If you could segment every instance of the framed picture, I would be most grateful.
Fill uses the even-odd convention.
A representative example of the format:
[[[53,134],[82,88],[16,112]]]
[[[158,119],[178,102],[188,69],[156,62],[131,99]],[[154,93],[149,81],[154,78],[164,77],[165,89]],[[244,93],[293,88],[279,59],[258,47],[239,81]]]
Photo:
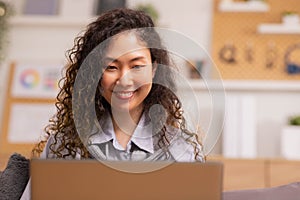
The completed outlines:
[[[126,5],[126,0],[97,0],[97,9],[96,14],[98,15],[102,14],[102,13],[112,9],[125,7]]]
[[[16,65],[14,62],[10,68],[8,84],[6,93],[6,97],[3,108],[1,132],[0,137],[0,154],[5,155],[11,154],[17,152],[26,156],[30,156],[32,148],[38,141],[43,134],[45,126],[48,124],[49,120],[56,112],[55,104],[55,98],[58,92],[58,87],[57,87],[61,66]]]
[[[23,13],[27,15],[56,15],[57,13],[58,8],[59,0],[25,0],[24,8]]]
[[[193,79],[201,79],[202,77],[201,75],[203,66],[204,64],[204,60],[193,60],[195,61],[186,62],[186,63],[188,70],[188,78]]]

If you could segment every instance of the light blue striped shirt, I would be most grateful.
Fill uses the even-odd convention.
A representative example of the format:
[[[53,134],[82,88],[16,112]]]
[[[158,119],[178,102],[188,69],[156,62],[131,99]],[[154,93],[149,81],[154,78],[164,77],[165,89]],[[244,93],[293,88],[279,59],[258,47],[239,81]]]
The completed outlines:
[[[192,162],[197,161],[204,162],[205,160],[202,151],[201,145],[197,143],[200,151],[195,160],[195,154],[194,147],[191,143],[187,142],[187,136],[183,136],[181,130],[171,127],[167,127],[167,131],[172,132],[173,137],[170,140],[170,144],[165,148],[157,148],[155,144],[157,143],[157,135],[153,134],[153,130],[150,122],[145,115],[142,116],[132,136],[125,149],[119,144],[115,136],[115,133],[113,127],[112,120],[109,114],[100,122],[101,130],[89,137],[87,149],[93,155],[95,159],[100,160],[129,161],[127,160],[138,161],[161,161]],[[57,158],[50,150],[50,145],[54,142],[54,138],[50,137],[48,140],[41,157],[42,159],[53,158]],[[30,180],[23,194],[21,200],[31,200],[30,189]],[[76,153],[76,159],[81,159],[80,153]]]

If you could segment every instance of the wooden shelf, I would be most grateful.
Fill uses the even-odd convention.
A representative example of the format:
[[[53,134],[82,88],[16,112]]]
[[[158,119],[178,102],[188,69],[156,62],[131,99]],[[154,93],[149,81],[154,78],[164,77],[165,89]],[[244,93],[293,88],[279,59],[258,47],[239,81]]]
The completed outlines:
[[[207,90],[208,88],[212,90],[216,90],[237,91],[259,91],[292,92],[300,92],[300,81],[277,81],[269,80],[271,81],[255,80],[244,80],[226,80],[220,81],[214,80],[210,80],[206,82],[202,80],[190,80],[190,85],[193,89],[198,90]]]
[[[276,24],[276,23],[272,24],[260,24],[257,29],[258,33],[265,34],[300,34],[300,24],[293,25],[281,23]]]
[[[245,2],[235,2],[223,0],[219,5],[219,10],[223,12],[267,12],[269,9],[269,5],[264,2],[257,0],[253,0]]]

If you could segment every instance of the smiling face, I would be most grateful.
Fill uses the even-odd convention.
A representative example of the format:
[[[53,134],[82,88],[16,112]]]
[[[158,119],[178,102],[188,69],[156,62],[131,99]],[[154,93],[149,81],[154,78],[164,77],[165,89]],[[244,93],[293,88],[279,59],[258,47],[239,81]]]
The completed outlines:
[[[152,84],[152,79],[154,75],[154,71],[152,65],[150,50],[138,39],[134,33],[123,33],[112,40],[110,44],[104,60],[106,65],[104,69],[101,82],[102,94],[106,101],[110,103],[111,107],[116,110],[123,112],[130,112],[130,114],[140,114],[143,109],[143,102],[151,90]]]

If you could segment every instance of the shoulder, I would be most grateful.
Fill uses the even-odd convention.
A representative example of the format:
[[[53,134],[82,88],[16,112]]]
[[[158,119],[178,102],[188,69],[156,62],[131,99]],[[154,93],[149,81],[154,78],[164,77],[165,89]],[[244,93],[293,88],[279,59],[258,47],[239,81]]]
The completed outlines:
[[[53,145],[55,145],[51,148],[58,148],[61,143],[59,141],[55,141],[55,139],[53,135],[49,137],[43,151],[40,156],[41,159],[52,159],[57,158],[57,155],[56,155],[51,151],[50,146]],[[76,155],[76,159],[80,159],[80,155],[78,152]],[[65,150],[66,152],[67,154],[67,150]],[[62,153],[64,153],[63,151]]]
[[[51,153],[50,149],[50,145],[54,142],[54,138],[55,137],[51,136],[47,139],[47,141],[42,153],[41,152],[40,158],[43,159],[51,158],[50,155],[50,151]]]
[[[204,158],[202,145],[200,145],[195,136],[190,136],[184,133],[179,129],[174,129],[172,130],[177,132],[170,142],[168,149],[170,153],[175,160],[175,161],[182,162],[192,162],[197,161],[204,162]],[[196,157],[196,151],[198,152]]]

